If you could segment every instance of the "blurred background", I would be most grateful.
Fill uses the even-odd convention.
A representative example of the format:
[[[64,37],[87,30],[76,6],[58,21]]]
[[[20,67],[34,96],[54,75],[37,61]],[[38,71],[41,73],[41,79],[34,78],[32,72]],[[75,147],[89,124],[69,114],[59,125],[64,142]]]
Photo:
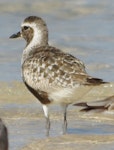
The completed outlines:
[[[13,34],[16,33],[20,30],[20,26],[23,20],[30,15],[34,15],[42,17],[46,21],[49,31],[49,44],[53,46],[57,47],[67,52],[72,54],[76,57],[80,59],[85,63],[87,72],[91,75],[97,77],[104,79],[105,81],[109,81],[114,82],[114,0],[0,0],[0,71],[0,117],[2,117],[5,122],[9,130],[9,134],[10,150],[18,150],[24,146],[37,139],[42,139],[45,146],[44,140],[45,136],[45,119],[43,114],[41,105],[38,102],[25,88],[25,87],[21,82],[21,58],[22,52],[26,44],[23,39],[17,39],[13,40],[8,38]],[[68,133],[69,138],[72,134],[100,135],[114,135],[114,121],[113,116],[108,115],[107,120],[104,116],[104,123],[100,116],[98,120],[89,118],[89,115],[85,116],[76,113],[76,107],[70,107],[69,112],[69,126]],[[61,113],[56,106],[51,109],[53,113],[52,119],[53,123],[51,133],[52,136],[60,136],[61,126]],[[108,94],[112,95],[114,92],[112,91],[113,87],[112,85],[112,90],[110,86],[107,91],[103,92],[103,88],[96,90],[103,95]],[[101,145],[100,150],[105,149],[112,149],[109,141],[109,147],[103,146]],[[90,148],[90,141],[88,145],[86,149]],[[92,94],[90,95],[94,96],[94,90]],[[93,99],[96,97],[91,97],[89,98]],[[74,150],[77,146],[74,145]],[[114,147],[114,143],[113,142],[112,147]],[[55,145],[51,147],[54,149]],[[71,145],[73,145],[71,139]],[[93,146],[97,149],[95,144],[95,146]],[[64,144],[64,138],[63,141]]]
[[[4,81],[8,82],[17,80],[21,82],[21,67],[20,65],[22,52],[25,46],[25,42],[23,39],[19,39],[13,40],[9,39],[9,36],[19,31],[20,29],[20,25],[24,18],[30,15],[34,15],[42,17],[46,22],[48,26],[49,30],[49,42],[50,44],[70,53],[82,60],[86,64],[87,72],[91,75],[97,77],[102,78],[107,81],[114,81],[114,37],[114,0],[104,0],[102,1],[96,0],[52,0],[2,0],[0,2],[0,70],[1,68],[0,75],[0,81]]]

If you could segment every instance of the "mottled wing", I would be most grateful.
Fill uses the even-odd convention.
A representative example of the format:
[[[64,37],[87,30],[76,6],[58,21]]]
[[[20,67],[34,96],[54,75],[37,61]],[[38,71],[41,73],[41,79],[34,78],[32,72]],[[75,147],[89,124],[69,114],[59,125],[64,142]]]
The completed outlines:
[[[77,85],[78,84],[85,84],[89,83],[87,80],[88,76],[85,70],[84,64],[79,60],[71,55],[63,52],[53,47],[48,47],[40,47],[37,51],[37,49],[32,52],[31,52],[30,56],[24,63],[22,69],[24,81],[29,85],[31,85],[34,89],[38,89],[47,91],[52,87],[73,87]]]

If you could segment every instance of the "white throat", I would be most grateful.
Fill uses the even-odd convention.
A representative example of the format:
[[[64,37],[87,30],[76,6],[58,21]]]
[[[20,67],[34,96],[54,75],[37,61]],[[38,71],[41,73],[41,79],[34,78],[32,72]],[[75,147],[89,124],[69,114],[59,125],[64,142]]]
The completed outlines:
[[[38,29],[38,25],[37,27],[35,23],[23,23],[21,26],[21,27],[26,26],[27,26],[31,27],[34,31],[34,35],[32,40],[27,46],[24,50],[23,52],[22,63],[23,63],[25,59],[26,59],[29,54],[30,51],[37,46],[40,45],[42,38],[42,33],[40,29]]]
[[[38,25],[37,27],[35,23],[24,23],[20,26],[24,27],[22,26],[27,26],[31,27],[34,31],[34,35],[32,40],[26,48],[27,49],[31,49],[31,48],[36,46],[39,45],[40,45],[42,37],[42,33],[40,29],[39,30]]]

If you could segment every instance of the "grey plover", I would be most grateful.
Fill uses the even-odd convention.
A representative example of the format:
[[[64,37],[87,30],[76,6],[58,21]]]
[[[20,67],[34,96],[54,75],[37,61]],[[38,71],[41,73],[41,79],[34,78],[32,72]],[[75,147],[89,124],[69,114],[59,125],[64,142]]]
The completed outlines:
[[[0,120],[0,150],[8,150],[8,133],[7,128],[1,119]]]
[[[101,100],[96,100],[95,102],[95,100],[91,102],[87,102],[75,103],[74,106],[80,106],[81,108],[80,112],[81,111],[86,111],[84,112],[92,111],[96,112],[109,111],[113,111],[114,109],[114,95],[112,96],[111,96]]]
[[[27,43],[25,48],[23,52],[21,63],[22,63],[22,77],[25,84],[28,89],[41,103],[43,107],[45,118],[46,116],[46,127],[47,135],[49,135],[50,126],[50,122],[48,109],[50,104],[58,103],[62,106],[64,117],[63,129],[63,133],[66,133],[67,127],[67,120],[66,116],[67,112],[67,106],[77,99],[79,98],[78,93],[77,91],[81,89],[81,88],[85,89],[85,93],[87,92],[85,87],[89,87],[92,85],[98,85],[104,83],[102,79],[94,78],[90,76],[86,73],[84,64],[78,59],[70,54],[64,52],[57,48],[53,47],[48,44],[48,31],[47,26],[45,22],[42,18],[34,16],[28,16],[21,25],[21,31],[16,34],[14,34],[9,38],[14,38],[23,37],[26,41]]]

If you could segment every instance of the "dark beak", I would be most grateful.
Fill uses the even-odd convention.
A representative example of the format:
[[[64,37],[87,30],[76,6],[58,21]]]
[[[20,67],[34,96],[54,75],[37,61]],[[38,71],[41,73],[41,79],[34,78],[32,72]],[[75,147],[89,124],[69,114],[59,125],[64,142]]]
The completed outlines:
[[[17,38],[21,37],[21,33],[19,32],[17,33],[12,35],[8,38]]]

